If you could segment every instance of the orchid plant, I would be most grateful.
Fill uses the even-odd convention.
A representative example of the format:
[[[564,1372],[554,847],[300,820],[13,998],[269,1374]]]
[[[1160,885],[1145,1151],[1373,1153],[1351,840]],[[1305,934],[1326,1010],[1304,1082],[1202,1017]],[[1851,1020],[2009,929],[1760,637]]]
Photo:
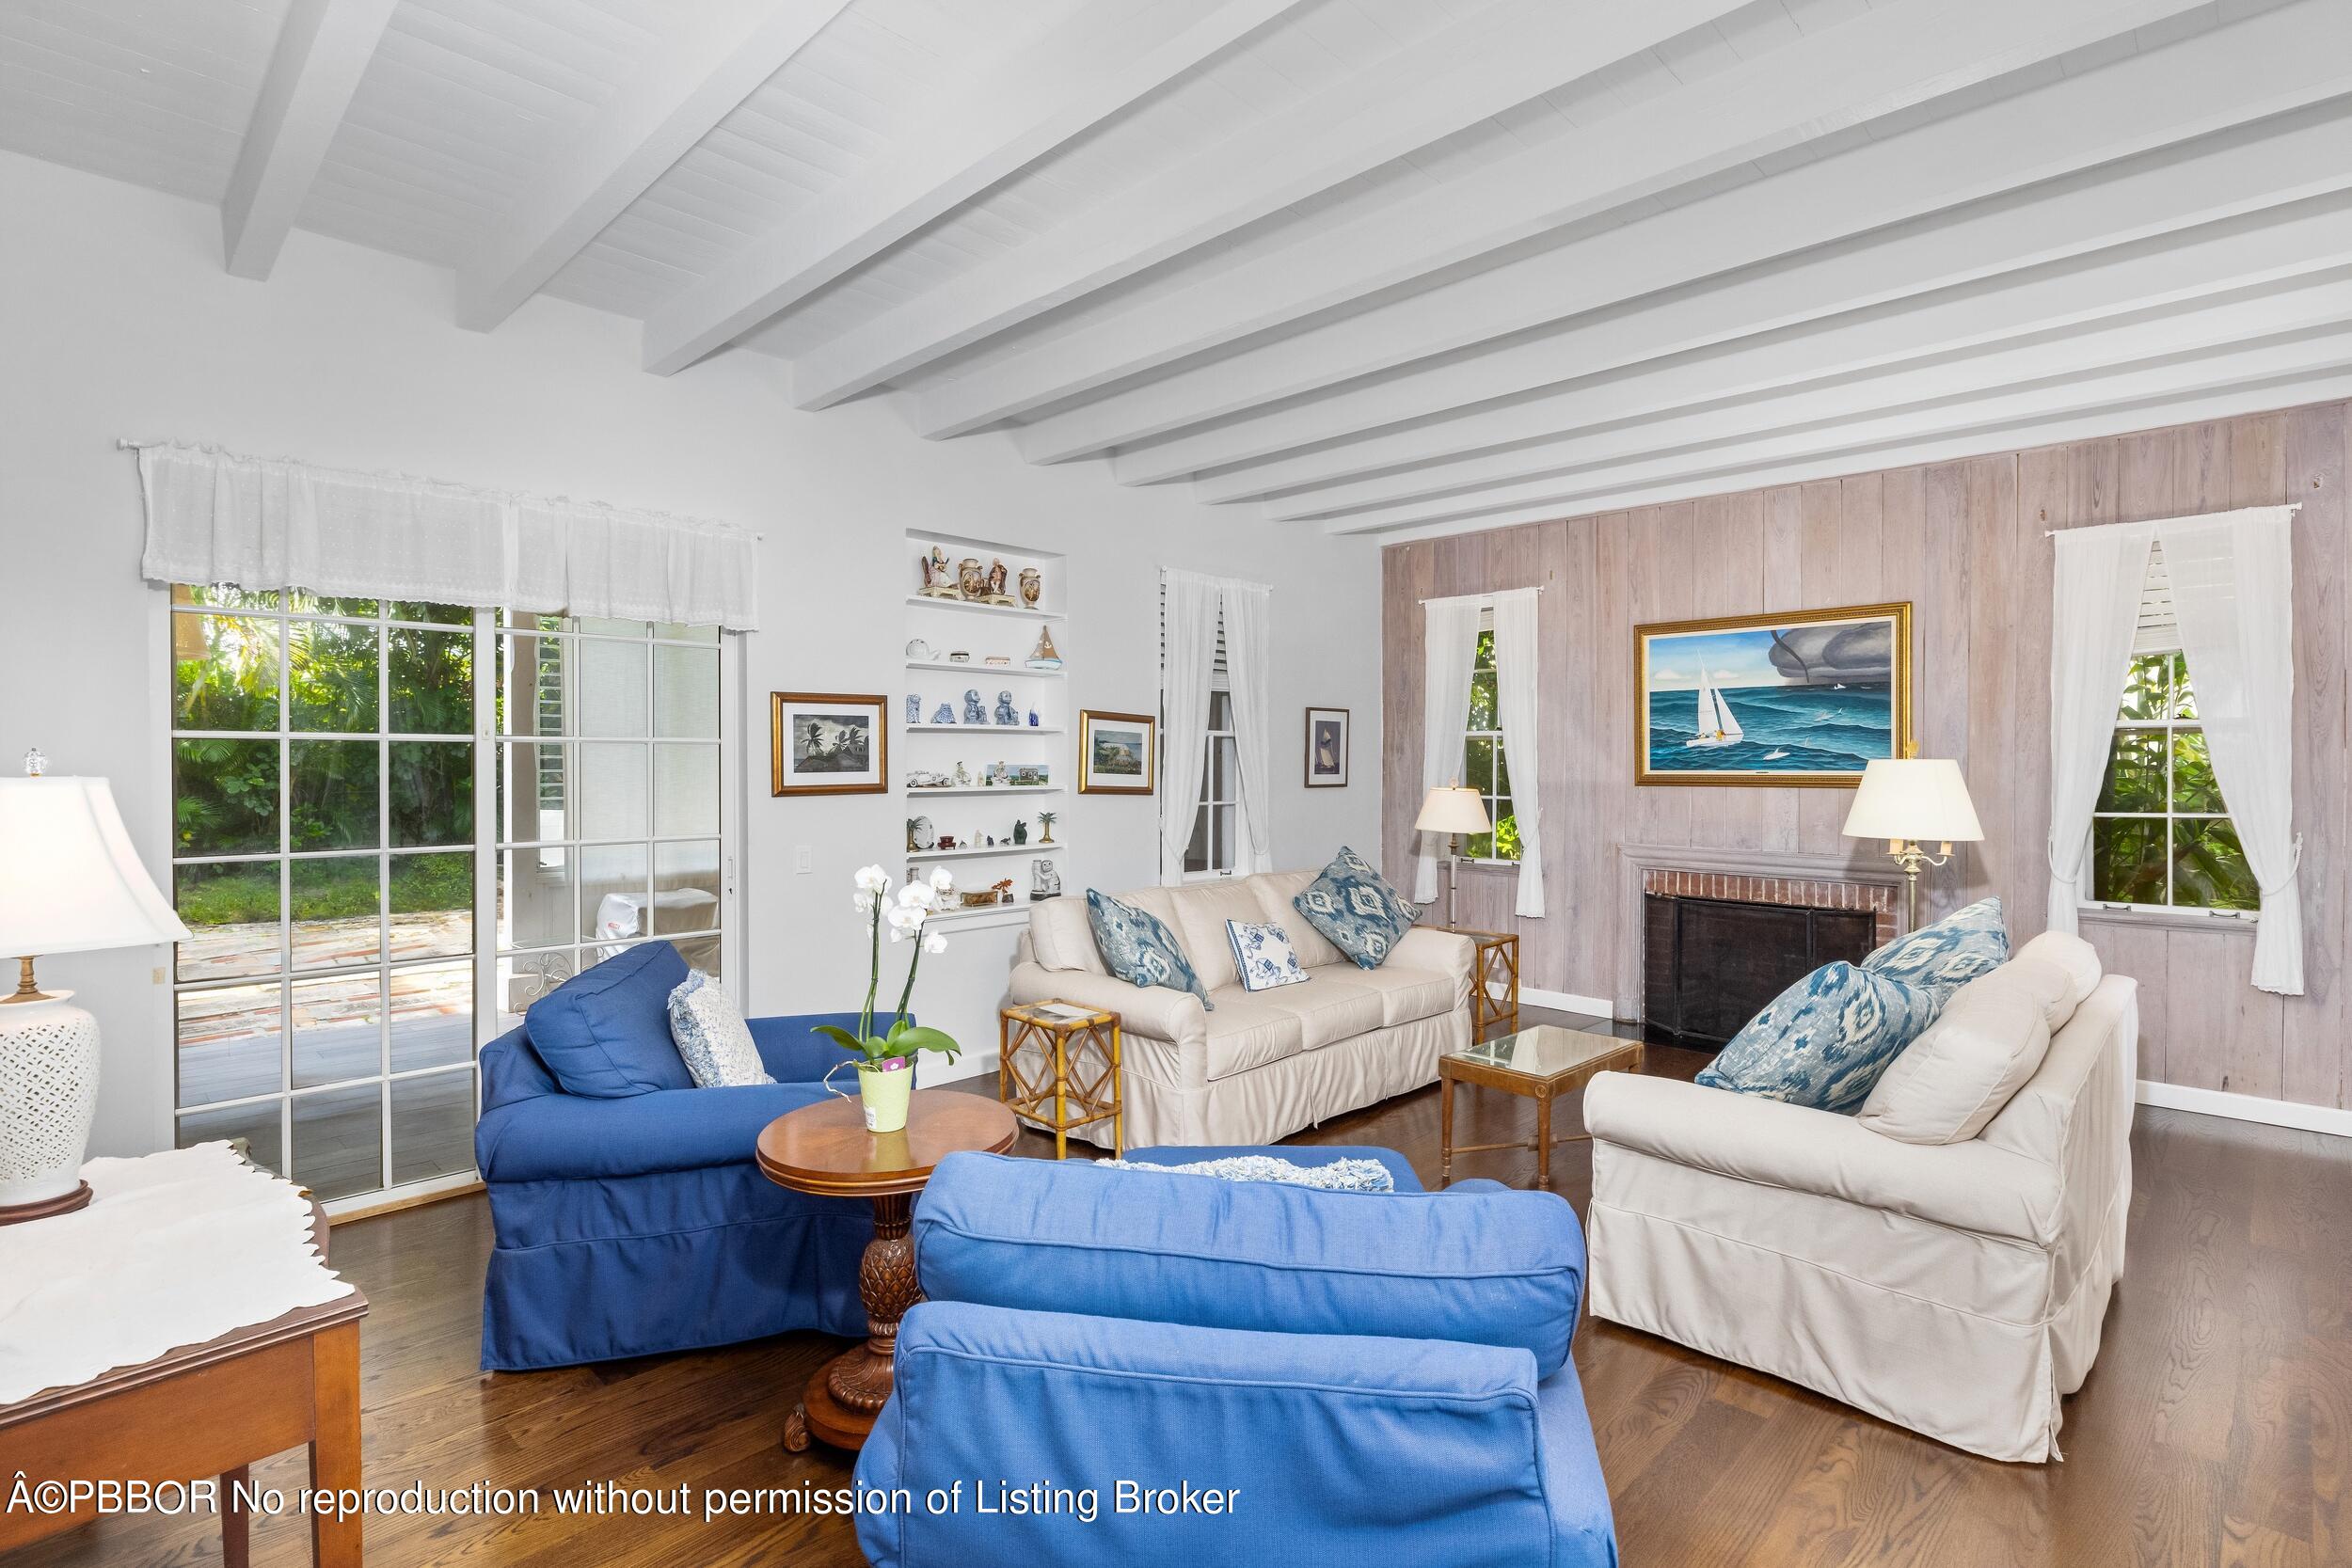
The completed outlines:
[[[945,868],[934,868],[928,880],[912,879],[892,896],[890,877],[876,863],[856,872],[853,907],[868,925],[871,949],[869,986],[856,1033],[833,1025],[817,1025],[817,1030],[860,1058],[854,1064],[863,1071],[891,1071],[912,1067],[914,1054],[925,1050],[940,1052],[953,1061],[961,1045],[941,1030],[911,1023],[906,1014],[923,955],[942,953],[948,943],[942,933],[925,928],[952,888],[952,879]],[[882,931],[886,926],[892,944],[911,941],[915,943],[893,1021],[885,1033],[876,1034],[876,1004],[881,981]]]

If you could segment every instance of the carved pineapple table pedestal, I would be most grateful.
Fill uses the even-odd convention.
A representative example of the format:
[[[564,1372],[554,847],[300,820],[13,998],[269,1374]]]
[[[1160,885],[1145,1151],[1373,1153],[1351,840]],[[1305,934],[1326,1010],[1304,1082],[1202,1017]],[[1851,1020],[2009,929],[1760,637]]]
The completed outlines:
[[[895,1345],[900,1318],[921,1297],[909,1231],[913,1198],[946,1154],[960,1151],[1004,1152],[1017,1137],[1018,1124],[1002,1104],[968,1093],[920,1089],[912,1094],[907,1127],[898,1132],[870,1133],[865,1130],[861,1101],[846,1097],[798,1109],[770,1123],[757,1141],[757,1161],[764,1174],[783,1186],[811,1195],[867,1198],[873,1206],[876,1234],[860,1261],[860,1295],[869,1322],[866,1340],[818,1369],[786,1424],[784,1446],[794,1452],[806,1449],[812,1436],[845,1449],[861,1448],[893,1386]]]

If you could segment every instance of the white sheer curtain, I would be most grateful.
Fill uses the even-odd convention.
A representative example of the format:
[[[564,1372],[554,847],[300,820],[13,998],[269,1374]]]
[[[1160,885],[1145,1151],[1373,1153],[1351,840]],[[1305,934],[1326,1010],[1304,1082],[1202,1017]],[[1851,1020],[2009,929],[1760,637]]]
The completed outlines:
[[[1160,678],[1163,706],[1160,792],[1161,879],[1164,885],[1177,885],[1184,880],[1185,854],[1200,804],[1220,597],[1217,580],[1193,573],[1164,568],[1162,575],[1162,663]]]
[[[1537,645],[1539,591],[1532,587],[1497,593],[1493,599],[1499,716],[1506,762],[1514,768],[1512,801],[1520,845],[1516,911],[1522,918],[1540,918],[1546,914],[1543,846],[1539,806],[1541,749],[1539,687],[1541,667]]]
[[[1424,748],[1422,791],[1461,781],[1471,673],[1474,664],[1482,597],[1470,596],[1425,600],[1423,708]],[[1432,835],[1418,834],[1413,898],[1423,905],[1437,898],[1438,852]],[[1411,807],[1417,815],[1422,802],[1415,800]]]
[[[2301,848],[2292,822],[2293,688],[2292,507],[2270,507],[2155,524],[2170,584],[2175,618],[2215,774],[2260,892],[2260,916],[2251,979],[2257,990],[2285,995],[2303,994],[2302,926],[2296,872]]]
[[[2114,735],[2114,723],[2133,643],[2153,535],[2149,524],[2060,531],[2053,536],[2055,555],[2051,666],[2051,796],[2047,925],[2052,931],[2078,932],[2077,907],[2093,812]]]
[[[402,477],[348,471],[175,444],[148,444],[137,449],[148,519],[142,575],[156,583],[231,584],[254,590],[296,588],[326,595],[398,599],[755,630],[758,543],[750,533],[705,521]]]
[[[1273,870],[1270,793],[1270,586],[1230,579],[1220,585],[1230,702],[1242,789],[1241,813],[1246,828],[1248,872]]]

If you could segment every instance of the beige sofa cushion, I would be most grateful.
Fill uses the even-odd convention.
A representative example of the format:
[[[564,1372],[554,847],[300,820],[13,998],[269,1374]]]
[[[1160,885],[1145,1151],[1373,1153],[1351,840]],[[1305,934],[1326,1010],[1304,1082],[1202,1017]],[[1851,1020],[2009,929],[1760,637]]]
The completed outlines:
[[[1048,971],[1107,974],[1096,945],[1084,896],[1064,896],[1034,904],[1030,910],[1029,935],[1036,962]]]
[[[1295,907],[1293,900],[1321,875],[1319,870],[1264,873],[1247,879],[1261,909],[1257,920],[1281,926],[1303,969],[1349,961],[1344,954],[1326,938]]]
[[[1295,1016],[1303,1030],[1302,1049],[1311,1050],[1383,1028],[1384,1007],[1381,992],[1357,982],[1352,964],[1310,969],[1308,981],[1256,993],[1251,1000]]]
[[[1230,919],[1254,923],[1263,919],[1260,905],[1247,879],[1231,879],[1163,890],[1170,895],[1177,917],[1172,927],[1196,973],[1214,996],[1220,988],[1233,985],[1239,977],[1225,923]]]
[[[1206,1014],[1206,1080],[1213,1082],[1293,1055],[1303,1048],[1304,1031],[1301,1019],[1291,1011],[1269,1006],[1262,996],[1254,996],[1236,985],[1228,985],[1212,992],[1215,1008]]]
[[[1883,1072],[1856,1117],[1859,1124],[1882,1135],[1913,1144],[1939,1145],[1973,1140],[2041,1067],[2051,1044],[2050,1018],[2055,1008],[2071,1015],[2071,977],[2055,963],[2023,955],[1959,989],[1934,1023],[1901,1052]]]
[[[2063,971],[2070,982],[2061,1006],[2047,1009],[2049,1027],[2055,1035],[2097,987],[2104,974],[2103,963],[2093,944],[2075,934],[2047,930],[2027,942],[2014,956],[2011,962],[2031,961],[2052,965]]]
[[[1401,966],[1392,959],[1371,971],[1358,970],[1343,957],[1336,961],[1344,967],[1339,971],[1348,984],[1362,986],[1379,993],[1382,1004],[1381,1023],[1386,1026],[1443,1015],[1460,1005],[1465,990],[1461,982],[1452,975]]]

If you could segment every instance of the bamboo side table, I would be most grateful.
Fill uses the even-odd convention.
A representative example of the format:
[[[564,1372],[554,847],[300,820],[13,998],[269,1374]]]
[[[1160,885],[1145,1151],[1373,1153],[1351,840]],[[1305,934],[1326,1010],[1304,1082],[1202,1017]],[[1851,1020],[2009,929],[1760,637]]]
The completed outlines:
[[[1471,938],[1475,947],[1470,990],[1473,1023],[1472,1040],[1482,1038],[1490,1027],[1499,1024],[1507,1032],[1518,1031],[1519,1002],[1519,938],[1517,932],[1497,932],[1448,927],[1453,933]]]
[[[1109,1120],[1113,1125],[1114,1155],[1123,1157],[1123,1101],[1120,1058],[1120,1018],[1116,1012],[1077,1008],[1074,1016],[1062,1016],[1050,1009],[1076,1005],[1049,1003],[1009,1006],[1000,1012],[1000,1100],[1016,1117],[1055,1135],[1057,1159],[1066,1157],[1068,1134],[1073,1130]]]

